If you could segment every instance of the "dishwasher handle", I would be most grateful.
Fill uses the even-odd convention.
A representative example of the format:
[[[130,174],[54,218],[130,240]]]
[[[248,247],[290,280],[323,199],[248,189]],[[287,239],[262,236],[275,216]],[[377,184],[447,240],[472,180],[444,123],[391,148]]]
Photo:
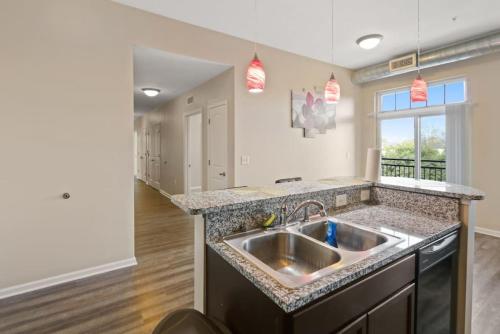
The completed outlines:
[[[435,264],[446,258],[450,256],[456,252],[458,248],[458,233],[454,232],[454,233],[447,236],[419,250],[419,272],[422,272],[431,267]]]
[[[452,235],[444,238],[433,244],[432,245],[425,248],[420,251],[424,254],[432,254],[440,251],[444,249],[452,243],[453,243],[453,241],[457,239],[457,233]]]

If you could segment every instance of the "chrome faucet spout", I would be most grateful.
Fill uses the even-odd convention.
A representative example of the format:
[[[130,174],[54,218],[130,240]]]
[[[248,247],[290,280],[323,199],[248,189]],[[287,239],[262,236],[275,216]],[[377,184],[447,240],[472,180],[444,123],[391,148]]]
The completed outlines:
[[[286,226],[295,216],[298,211],[304,208],[304,217],[302,221],[303,222],[308,222],[310,217],[309,212],[309,206],[313,205],[317,207],[318,208],[320,212],[320,216],[325,217],[327,216],[327,212],[326,212],[324,204],[322,202],[315,200],[307,200],[302,202],[291,212],[289,216],[284,219],[284,224],[282,221],[282,225]]]

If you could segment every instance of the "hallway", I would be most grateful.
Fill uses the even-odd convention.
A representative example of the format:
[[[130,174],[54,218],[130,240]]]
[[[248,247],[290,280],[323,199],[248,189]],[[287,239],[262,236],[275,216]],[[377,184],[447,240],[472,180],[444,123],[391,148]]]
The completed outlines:
[[[41,333],[150,333],[158,321],[166,314],[177,308],[193,307],[193,219],[186,215],[158,192],[141,181],[135,181],[135,243],[137,266],[68,283],[0,301],[0,333]]]

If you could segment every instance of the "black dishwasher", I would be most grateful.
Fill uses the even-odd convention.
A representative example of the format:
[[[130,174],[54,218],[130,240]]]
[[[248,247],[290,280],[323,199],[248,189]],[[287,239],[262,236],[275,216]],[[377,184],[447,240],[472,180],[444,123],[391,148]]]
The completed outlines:
[[[458,250],[458,233],[455,232],[442,238],[423,248],[419,249],[418,256],[417,301],[416,328],[416,334],[455,334],[456,312],[456,293]]]

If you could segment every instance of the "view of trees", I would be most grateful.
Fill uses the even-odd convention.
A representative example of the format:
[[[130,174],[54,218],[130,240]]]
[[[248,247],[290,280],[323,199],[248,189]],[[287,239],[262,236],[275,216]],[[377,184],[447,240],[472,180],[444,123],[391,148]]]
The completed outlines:
[[[423,178],[437,180],[446,180],[445,165],[446,156],[445,145],[445,136],[443,131],[434,128],[427,131],[422,131],[421,142],[421,160],[434,160],[432,161],[422,161],[421,165],[422,169],[421,173]],[[415,155],[415,148],[413,140],[404,140],[397,143],[391,144],[384,142],[382,146],[382,156],[384,160],[382,164],[387,164],[382,168],[383,175],[392,176],[414,177]],[[398,160],[386,160],[389,159],[409,159],[404,161]]]
[[[422,160],[434,160],[445,161],[446,159],[445,144],[445,137],[443,132],[440,132],[436,129],[432,129],[426,133],[422,133],[421,144]],[[415,149],[413,140],[406,140],[395,144],[384,143],[383,147],[382,156],[386,158],[411,159],[415,159]]]

